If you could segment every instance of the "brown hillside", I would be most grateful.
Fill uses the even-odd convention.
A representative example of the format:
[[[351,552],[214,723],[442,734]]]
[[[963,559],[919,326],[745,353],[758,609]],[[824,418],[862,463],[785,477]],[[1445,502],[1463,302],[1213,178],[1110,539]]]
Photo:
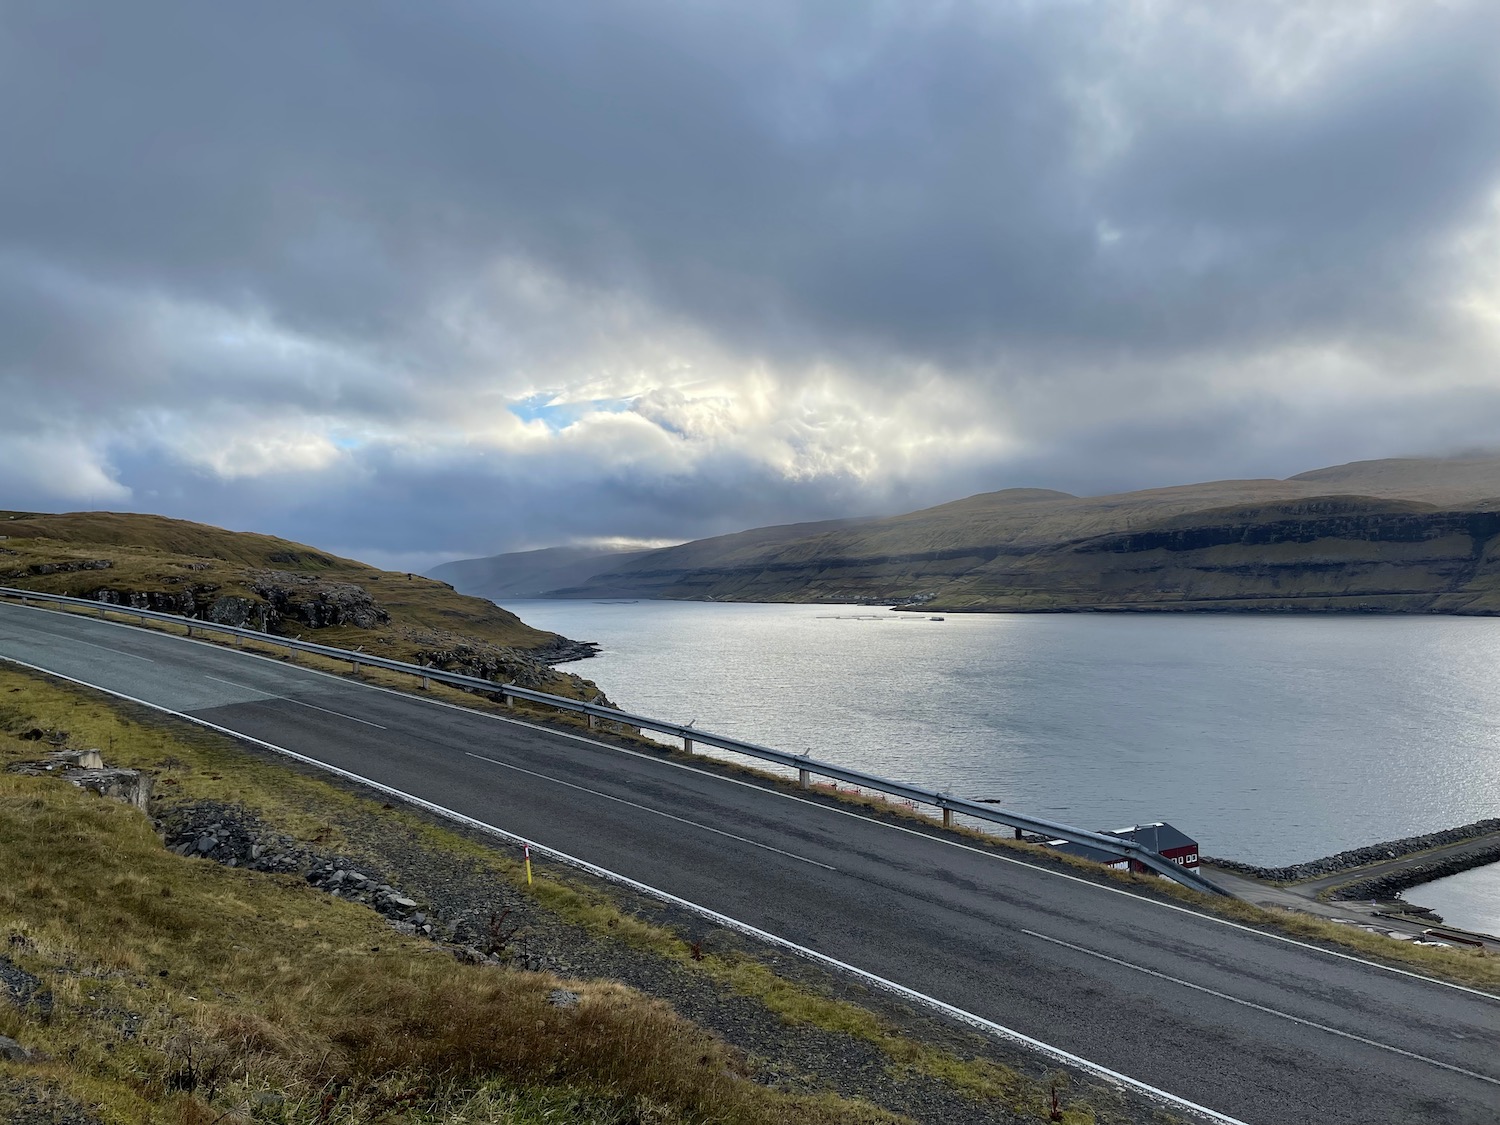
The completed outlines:
[[[902,601],[954,609],[1212,608],[1343,609],[1442,612],[1500,611],[1500,577],[1493,572],[1482,513],[1500,508],[1500,457],[1452,461],[1405,459],[1337,466],[1286,480],[1230,480],[1095,497],[1032,489],[1002,490],[914,512],[803,535],[729,536],[653,551],[563,593],[569,596],[619,596],[774,601]],[[1201,543],[1192,549],[1166,544]]]
[[[545,663],[586,654],[586,648],[552,633],[537,630],[487,600],[458,594],[447,584],[424,577],[386,571],[279,538],[150,515],[101,512],[55,514],[0,512],[0,584],[158,610],[290,635],[394,658],[540,684],[553,678]]]

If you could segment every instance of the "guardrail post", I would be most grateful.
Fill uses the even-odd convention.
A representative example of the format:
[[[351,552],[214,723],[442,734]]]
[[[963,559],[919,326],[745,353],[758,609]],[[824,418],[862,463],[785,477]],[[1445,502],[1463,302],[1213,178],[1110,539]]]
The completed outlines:
[[[424,674],[421,678],[421,690],[430,690],[430,677]]]
[[[187,635],[190,639],[193,635],[193,628],[191,624],[187,624],[186,627]]]
[[[952,828],[954,824],[953,817],[953,809],[944,807],[942,810],[942,823],[944,828]]]
[[[101,619],[105,617],[105,608],[103,604],[100,604],[98,611],[98,615]]]
[[[808,770],[799,768],[798,773],[798,781],[799,787],[805,790],[811,788],[810,779],[810,775]]]
[[[587,727],[590,729],[596,729],[598,724],[598,718],[592,713],[587,713]]]

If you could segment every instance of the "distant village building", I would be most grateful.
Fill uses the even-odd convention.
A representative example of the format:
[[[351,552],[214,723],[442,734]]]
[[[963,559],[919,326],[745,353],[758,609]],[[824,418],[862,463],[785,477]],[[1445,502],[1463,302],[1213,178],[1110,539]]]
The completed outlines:
[[[1199,868],[1199,851],[1197,842],[1166,822],[1158,822],[1111,830],[1104,830],[1100,833],[1134,841],[1158,853],[1168,860],[1186,868],[1195,869]],[[1093,861],[1116,870],[1132,870],[1138,873],[1150,873],[1150,869],[1138,862],[1084,845],[1060,840],[1051,840],[1046,843],[1060,852]]]

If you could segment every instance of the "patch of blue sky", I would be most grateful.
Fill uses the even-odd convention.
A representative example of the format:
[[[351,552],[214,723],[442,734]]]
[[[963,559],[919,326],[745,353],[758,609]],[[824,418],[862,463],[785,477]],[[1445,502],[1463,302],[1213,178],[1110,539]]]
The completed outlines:
[[[565,402],[558,402],[556,394],[549,392],[541,392],[508,404],[509,411],[525,422],[542,421],[553,433],[566,428],[586,416],[597,413],[621,413],[630,410],[633,405],[633,399],[599,399]]]

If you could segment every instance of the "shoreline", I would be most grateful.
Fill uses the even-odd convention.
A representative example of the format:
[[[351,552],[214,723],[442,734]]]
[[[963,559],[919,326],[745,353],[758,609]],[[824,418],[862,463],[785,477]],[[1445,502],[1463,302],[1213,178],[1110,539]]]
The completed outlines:
[[[1392,898],[1416,886],[1500,861],[1500,817],[1490,817],[1457,826],[1348,849],[1280,868],[1205,855],[1202,862],[1234,873],[1271,883],[1321,883],[1316,893],[1332,900],[1352,900],[1356,898]],[[1426,862],[1400,862],[1426,852],[1446,852]],[[1378,867],[1391,864],[1392,871],[1373,871],[1366,877],[1358,877],[1362,868]],[[1337,879],[1343,873],[1350,873],[1350,879]]]

